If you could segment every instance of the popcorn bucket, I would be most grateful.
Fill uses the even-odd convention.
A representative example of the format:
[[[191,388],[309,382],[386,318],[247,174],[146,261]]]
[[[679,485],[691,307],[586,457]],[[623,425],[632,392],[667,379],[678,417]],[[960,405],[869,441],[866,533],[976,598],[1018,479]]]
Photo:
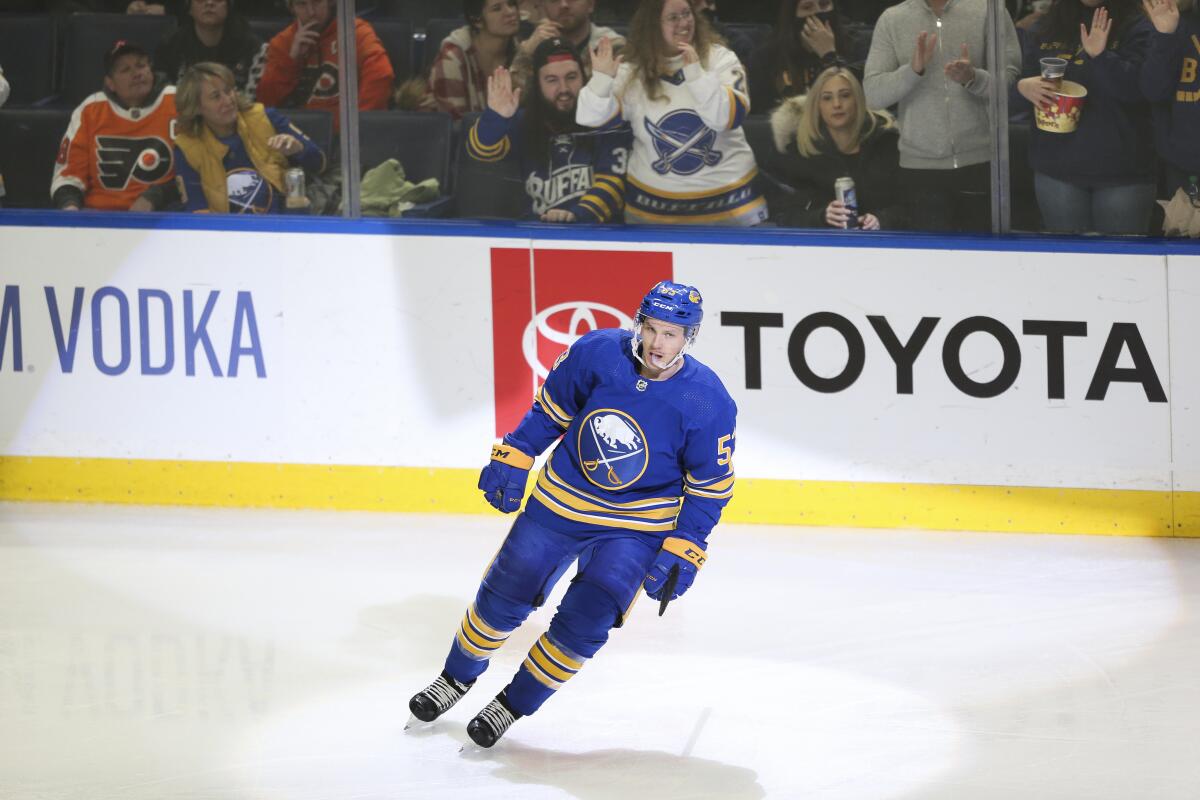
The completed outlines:
[[[1088,90],[1079,83],[1063,80],[1059,91],[1056,95],[1056,102],[1048,107],[1035,106],[1035,121],[1038,129],[1051,133],[1069,133],[1075,131],[1078,125]]]

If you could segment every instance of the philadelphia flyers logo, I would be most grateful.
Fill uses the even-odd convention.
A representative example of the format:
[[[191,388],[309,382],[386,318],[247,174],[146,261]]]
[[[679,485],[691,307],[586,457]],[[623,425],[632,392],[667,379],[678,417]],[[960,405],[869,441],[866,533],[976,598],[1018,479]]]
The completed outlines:
[[[147,184],[152,184],[161,180],[171,173],[173,165],[172,150],[168,143],[157,137],[133,137],[97,136],[97,154],[100,182],[108,190],[125,190],[132,179]]]
[[[337,98],[339,93],[339,77],[336,63],[327,63],[320,64],[320,66],[312,92],[312,97],[327,99]]]

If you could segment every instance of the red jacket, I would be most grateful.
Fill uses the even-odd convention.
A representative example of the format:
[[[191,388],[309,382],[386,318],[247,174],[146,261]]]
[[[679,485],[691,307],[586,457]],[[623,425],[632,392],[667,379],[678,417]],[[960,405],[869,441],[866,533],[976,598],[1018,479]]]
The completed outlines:
[[[268,107],[299,108],[337,112],[340,88],[336,42],[338,25],[333,19],[320,36],[317,47],[300,60],[290,58],[291,45],[297,33],[298,25],[295,21],[269,42],[265,68],[257,87],[257,100]],[[370,24],[360,19],[356,21],[359,104],[359,110],[383,110],[387,108],[394,78],[392,66],[385,50]]]

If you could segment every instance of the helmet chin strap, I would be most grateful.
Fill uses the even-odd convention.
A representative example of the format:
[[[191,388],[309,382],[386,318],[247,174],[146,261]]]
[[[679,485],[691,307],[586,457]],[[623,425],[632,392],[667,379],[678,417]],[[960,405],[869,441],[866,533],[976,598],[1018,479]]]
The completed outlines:
[[[685,338],[685,343],[678,353],[669,363],[662,367],[649,363],[643,359],[640,351],[643,343],[641,332],[641,324],[639,323],[634,325],[633,334],[631,341],[631,348],[633,356],[639,363],[648,368],[665,371],[671,368],[681,360],[690,347],[695,338],[694,334]]]

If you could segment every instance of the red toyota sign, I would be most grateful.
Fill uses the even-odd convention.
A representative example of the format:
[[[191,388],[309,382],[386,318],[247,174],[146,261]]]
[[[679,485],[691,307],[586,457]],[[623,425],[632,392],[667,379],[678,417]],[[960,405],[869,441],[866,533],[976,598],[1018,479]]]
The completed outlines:
[[[514,428],[531,406],[532,398],[560,354],[578,338],[592,329],[631,326],[632,316],[645,293],[660,280],[673,280],[672,253],[666,252],[493,248],[491,269],[492,285],[496,434],[499,438]]]

